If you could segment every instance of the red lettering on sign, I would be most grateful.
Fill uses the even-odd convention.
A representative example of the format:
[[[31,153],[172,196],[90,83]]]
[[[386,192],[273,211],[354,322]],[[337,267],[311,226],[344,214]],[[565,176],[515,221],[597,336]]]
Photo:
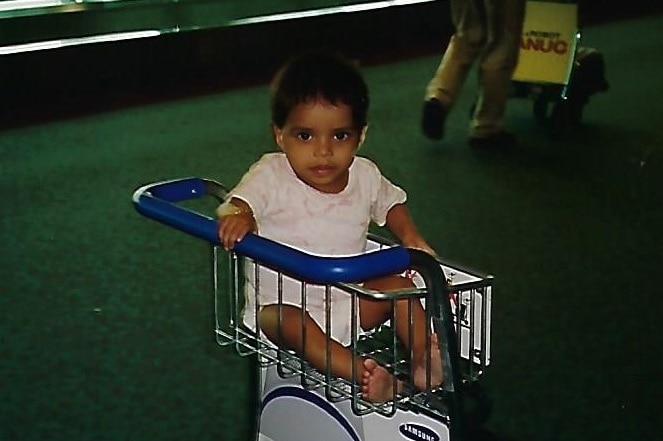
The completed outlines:
[[[559,40],[555,42],[554,52],[560,55],[562,55],[566,53],[568,49],[568,43],[562,40]]]
[[[546,53],[553,52],[559,55],[567,54],[568,48],[568,43],[563,40],[549,40],[540,38],[522,37],[520,46],[522,50],[531,50]]]

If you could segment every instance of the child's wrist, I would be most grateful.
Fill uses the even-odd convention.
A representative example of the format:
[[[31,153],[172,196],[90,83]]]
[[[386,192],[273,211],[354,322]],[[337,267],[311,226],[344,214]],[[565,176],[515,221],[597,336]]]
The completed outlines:
[[[217,217],[220,218],[227,216],[232,216],[239,215],[248,214],[252,216],[253,214],[250,208],[243,208],[236,205],[228,201],[226,201],[217,207],[216,212]]]

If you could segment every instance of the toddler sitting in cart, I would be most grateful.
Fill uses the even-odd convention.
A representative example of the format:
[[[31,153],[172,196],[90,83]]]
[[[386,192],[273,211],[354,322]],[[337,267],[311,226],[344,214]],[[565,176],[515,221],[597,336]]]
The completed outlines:
[[[264,237],[313,254],[328,256],[348,256],[366,252],[369,222],[386,226],[404,246],[435,253],[419,233],[408,212],[405,191],[389,181],[371,160],[355,155],[366,136],[369,99],[366,83],[354,64],[340,55],[312,51],[292,59],[276,73],[271,87],[271,117],[273,137],[281,152],[266,153],[252,166],[218,209],[220,242],[229,250],[249,232],[256,232]],[[252,271],[246,271],[247,285],[260,286],[247,299],[244,320],[247,325],[258,328],[272,342],[282,348],[295,351],[316,369],[326,371],[329,362],[331,375],[353,381],[353,371],[365,400],[384,403],[405,387],[401,380],[395,381],[391,372],[370,357],[354,359],[348,346],[351,333],[351,314],[358,306],[359,326],[365,330],[373,329],[391,318],[395,302],[394,330],[411,354],[412,385],[421,390],[442,384],[442,365],[436,334],[428,336],[428,320],[419,299],[383,300],[359,298],[358,305],[352,305],[352,295],[332,287],[330,302],[325,301],[325,286],[307,284],[306,298],[303,306],[300,282],[287,278],[280,282],[261,269],[258,281]],[[364,288],[384,292],[415,287],[411,279],[402,275],[387,275],[376,279],[361,281]],[[327,324],[330,328],[331,341],[327,341]],[[331,320],[325,315],[329,304]]]

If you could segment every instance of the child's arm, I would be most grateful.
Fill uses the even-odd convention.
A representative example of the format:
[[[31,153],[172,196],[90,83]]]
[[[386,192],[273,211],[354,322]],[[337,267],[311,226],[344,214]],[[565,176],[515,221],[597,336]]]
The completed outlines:
[[[229,250],[233,248],[236,242],[241,241],[245,235],[249,232],[257,230],[257,225],[251,207],[243,200],[236,198],[231,198],[231,200],[223,203],[217,209],[217,215],[220,219],[219,226],[219,237],[225,249]]]
[[[392,207],[387,214],[386,223],[387,228],[395,235],[403,246],[422,250],[432,255],[436,255],[435,251],[430,247],[418,231],[413,221],[405,204],[397,204]]]

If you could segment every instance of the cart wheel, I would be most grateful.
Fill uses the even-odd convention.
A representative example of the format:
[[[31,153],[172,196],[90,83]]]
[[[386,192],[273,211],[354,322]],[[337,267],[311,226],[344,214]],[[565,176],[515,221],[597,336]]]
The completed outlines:
[[[584,108],[587,103],[587,99],[579,99],[570,97],[569,99],[558,101],[553,108],[551,119],[551,128],[553,136],[564,136],[574,129],[580,126],[582,122],[583,112]]]
[[[557,138],[563,138],[569,133],[572,126],[573,126],[572,115],[572,104],[567,100],[559,100],[553,107],[550,119],[550,129],[553,136]]]
[[[549,102],[544,96],[539,96],[535,98],[533,105],[533,114],[536,121],[540,124],[545,124],[548,119],[548,106]]]
[[[588,101],[588,98],[583,99],[581,98],[573,98],[569,100],[567,105],[569,113],[570,122],[575,125],[579,125],[582,123],[583,113],[584,108]]]

